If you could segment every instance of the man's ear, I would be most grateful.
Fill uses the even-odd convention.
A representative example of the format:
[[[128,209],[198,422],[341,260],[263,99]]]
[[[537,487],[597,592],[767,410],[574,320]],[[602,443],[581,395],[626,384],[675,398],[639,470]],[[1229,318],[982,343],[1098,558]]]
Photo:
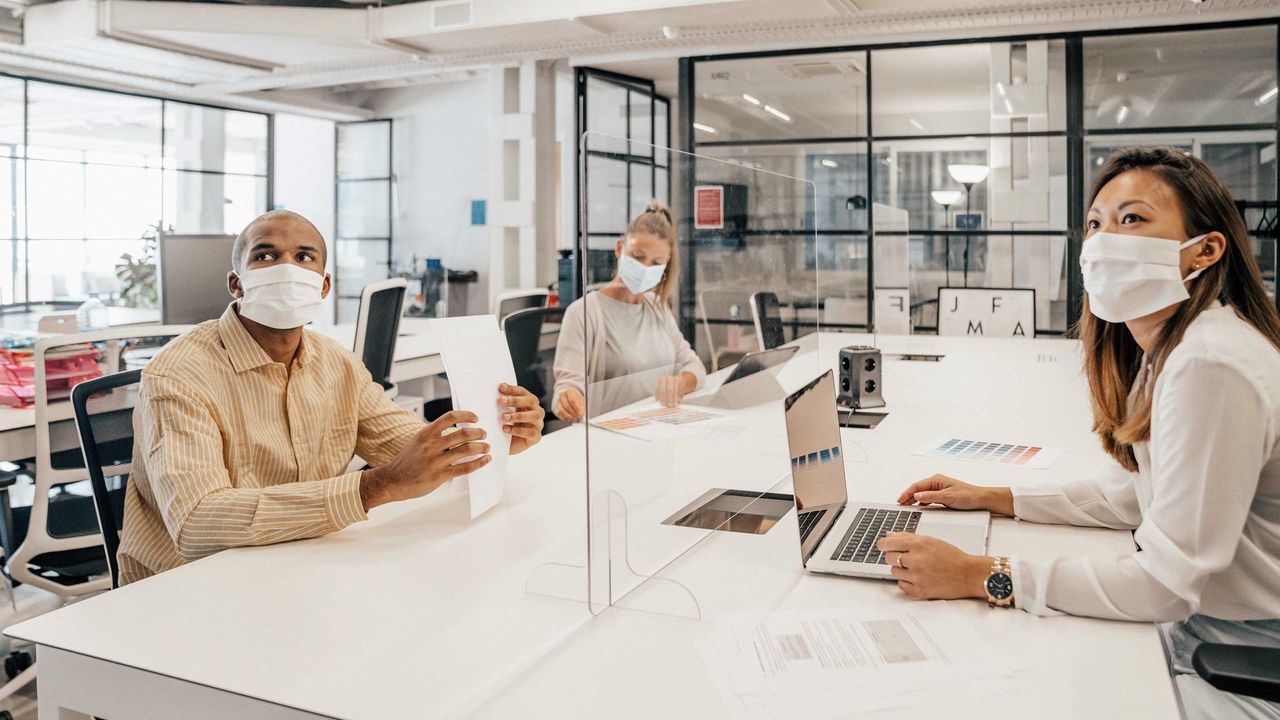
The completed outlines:
[[[240,279],[235,271],[233,270],[228,272],[227,277],[227,284],[228,290],[232,297],[237,300],[241,299],[244,293],[240,283]]]
[[[322,289],[322,299],[326,299],[331,289],[331,276],[329,273],[325,273],[324,278]]]

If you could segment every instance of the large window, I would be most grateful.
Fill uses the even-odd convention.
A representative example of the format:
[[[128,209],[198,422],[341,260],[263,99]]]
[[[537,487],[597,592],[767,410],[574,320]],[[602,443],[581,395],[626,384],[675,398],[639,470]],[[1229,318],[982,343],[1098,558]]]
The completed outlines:
[[[354,322],[357,318],[362,289],[368,284],[387,279],[391,271],[392,227],[394,180],[392,169],[392,121],[386,119],[340,123],[336,127],[336,193],[335,291],[337,295],[336,322]]]
[[[91,295],[114,303],[124,289],[114,270],[125,253],[139,259],[147,253],[145,237],[159,229],[180,233],[236,234],[251,218],[267,209],[269,202],[269,118],[265,115],[17,78],[0,77],[0,212],[7,210],[8,223],[0,223],[0,304],[78,302]]]
[[[1251,227],[1267,228],[1253,238],[1265,277],[1273,289],[1276,271],[1275,224],[1277,197],[1276,22],[1158,32],[1081,33],[956,43],[927,43],[702,57],[683,60],[681,97],[690,121],[683,134],[691,151],[813,181],[817,193],[808,212],[775,212],[764,197],[746,197],[746,218],[752,223],[793,222],[797,244],[783,251],[817,272],[822,297],[839,298],[839,311],[826,324],[865,329],[880,311],[872,299],[881,289],[910,292],[910,327],[927,332],[935,329],[939,287],[1033,288],[1036,292],[1036,329],[1042,333],[1066,333],[1079,312],[1078,246],[1083,236],[1083,196],[1099,165],[1115,149],[1136,143],[1179,146],[1209,162],[1229,186]],[[694,264],[683,280],[681,312],[692,313],[691,299],[711,287]],[[737,253],[778,253],[745,242]]]

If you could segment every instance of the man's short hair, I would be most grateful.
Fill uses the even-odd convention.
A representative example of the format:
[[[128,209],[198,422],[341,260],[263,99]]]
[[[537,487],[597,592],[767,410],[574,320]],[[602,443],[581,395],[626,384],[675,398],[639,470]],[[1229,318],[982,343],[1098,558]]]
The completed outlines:
[[[313,223],[303,216],[290,210],[273,210],[260,215],[249,222],[237,236],[233,244],[232,255],[232,266],[235,272],[239,273],[243,272],[243,256],[251,229],[261,223],[279,221],[302,223],[311,228],[321,240],[322,256],[322,267],[327,263],[327,248],[323,236]]]

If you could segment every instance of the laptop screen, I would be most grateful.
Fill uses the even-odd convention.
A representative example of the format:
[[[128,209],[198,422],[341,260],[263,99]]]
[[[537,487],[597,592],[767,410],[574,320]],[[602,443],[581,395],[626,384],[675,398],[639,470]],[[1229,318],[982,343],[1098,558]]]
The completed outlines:
[[[833,373],[828,371],[788,397],[784,404],[794,492],[800,531],[802,560],[807,561],[847,501],[847,493]]]

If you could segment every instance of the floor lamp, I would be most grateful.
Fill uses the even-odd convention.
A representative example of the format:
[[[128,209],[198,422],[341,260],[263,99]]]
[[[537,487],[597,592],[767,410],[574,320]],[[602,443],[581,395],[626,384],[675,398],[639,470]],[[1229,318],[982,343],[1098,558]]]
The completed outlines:
[[[934,201],[944,207],[944,229],[949,230],[950,207],[960,200],[961,193],[959,190],[936,190],[931,192],[931,196]],[[950,237],[949,232],[945,235],[946,268],[947,276],[947,285],[950,286]]]
[[[966,216],[971,214],[971,190],[974,184],[983,182],[989,176],[990,166],[977,164],[953,164],[946,167],[953,180],[965,186]],[[967,287],[967,277],[969,269],[970,246],[972,235],[966,235],[964,257],[964,286]]]

